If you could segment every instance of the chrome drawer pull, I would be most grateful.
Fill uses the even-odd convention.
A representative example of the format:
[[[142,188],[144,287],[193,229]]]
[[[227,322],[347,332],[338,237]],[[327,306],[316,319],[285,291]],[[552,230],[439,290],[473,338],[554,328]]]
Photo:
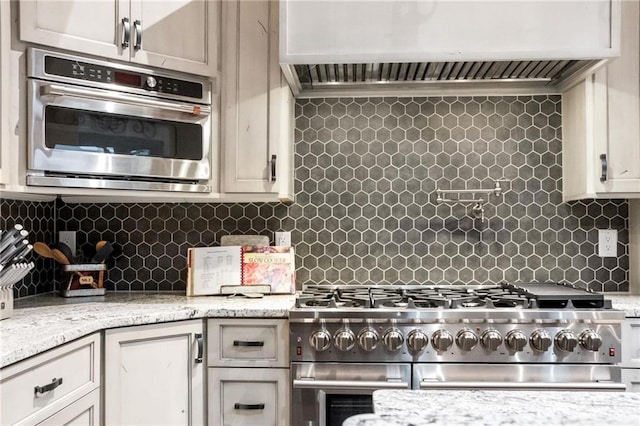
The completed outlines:
[[[43,394],[47,392],[51,391],[55,389],[63,383],[63,379],[61,378],[58,379],[54,378],[51,383],[43,386],[35,386],[34,388],[34,392],[37,397],[38,395],[39,394]]]
[[[264,341],[240,341],[236,340],[232,343],[234,347],[260,347],[264,346]]]
[[[262,410],[266,407],[264,403],[254,404],[249,404],[235,403],[233,408],[240,410]]]
[[[197,341],[198,348],[198,352],[195,361],[197,363],[202,363],[203,361],[204,343],[204,339],[203,334],[199,333],[195,333],[195,337]]]

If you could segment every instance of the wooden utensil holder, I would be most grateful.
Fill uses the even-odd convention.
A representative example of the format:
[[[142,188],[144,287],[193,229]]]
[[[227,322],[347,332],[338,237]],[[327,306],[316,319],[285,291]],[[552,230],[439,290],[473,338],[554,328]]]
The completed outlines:
[[[64,265],[63,269],[65,273],[66,281],[60,293],[64,297],[70,297],[105,295],[106,291],[103,285],[105,273],[107,269],[106,264],[82,264]]]

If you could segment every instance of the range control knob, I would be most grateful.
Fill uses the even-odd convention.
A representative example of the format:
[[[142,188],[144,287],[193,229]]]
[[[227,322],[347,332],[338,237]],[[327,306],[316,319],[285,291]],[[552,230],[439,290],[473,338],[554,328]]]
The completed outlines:
[[[379,342],[379,338],[378,334],[374,329],[370,328],[363,328],[358,335],[358,343],[361,348],[366,351],[370,351],[374,350],[377,346]]]
[[[146,85],[147,87],[152,89],[156,87],[157,85],[157,80],[152,76],[147,76],[146,81]]]
[[[427,346],[428,342],[428,337],[425,333],[418,329],[414,329],[408,334],[407,339],[407,345],[412,352],[416,353],[420,352]]]
[[[313,332],[309,339],[310,344],[316,351],[321,352],[326,350],[330,347],[331,343],[331,336],[329,332],[324,329]]]
[[[549,334],[546,330],[541,329],[537,329],[531,334],[530,339],[530,343],[533,349],[544,352],[551,346],[552,340]]]
[[[469,329],[463,329],[458,332],[456,336],[456,343],[460,349],[466,351],[470,351],[475,348],[478,342],[478,338],[477,334]]]
[[[512,330],[507,333],[505,339],[505,343],[508,348],[512,351],[518,352],[523,350],[527,343],[527,337],[523,331],[519,330]]]
[[[555,343],[556,347],[562,351],[567,352],[572,352],[578,344],[578,339],[575,335],[571,330],[562,330],[556,334],[555,339]]]
[[[503,340],[501,334],[497,330],[493,329],[488,329],[482,333],[480,340],[483,347],[491,351],[496,351],[501,344]]]
[[[593,330],[588,329],[581,333],[579,337],[580,344],[585,350],[594,351],[598,351],[601,346],[603,342],[601,337],[598,333]]]
[[[391,329],[386,330],[382,338],[384,345],[388,350],[393,351],[398,351],[402,346],[404,342],[404,338],[400,330],[393,328],[389,328]]]
[[[441,329],[443,330],[438,330],[434,332],[431,338],[432,344],[435,349],[441,352],[447,351],[453,344],[453,336],[447,330]]]
[[[355,345],[356,337],[354,333],[349,329],[344,328],[337,331],[334,335],[334,344],[339,350],[344,351],[348,351],[352,349]]]

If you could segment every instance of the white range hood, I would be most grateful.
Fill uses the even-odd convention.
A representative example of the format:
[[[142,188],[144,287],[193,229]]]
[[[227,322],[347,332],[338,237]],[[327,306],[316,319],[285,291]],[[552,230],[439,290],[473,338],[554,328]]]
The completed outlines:
[[[280,0],[280,62],[284,73],[296,97],[311,97],[351,95],[440,94],[450,91],[461,93],[556,93],[619,54],[620,34],[620,0]]]

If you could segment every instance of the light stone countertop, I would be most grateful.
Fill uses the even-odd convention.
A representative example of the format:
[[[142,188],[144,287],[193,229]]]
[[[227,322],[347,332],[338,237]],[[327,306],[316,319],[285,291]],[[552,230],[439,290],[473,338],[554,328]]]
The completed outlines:
[[[64,298],[52,293],[16,300],[12,318],[0,321],[0,368],[47,350],[64,343],[104,329],[125,326],[158,323],[197,318],[220,317],[287,318],[289,311],[294,305],[295,295],[280,295],[266,296],[260,299],[251,299],[240,296],[232,298],[221,296],[187,297],[180,293],[112,292],[104,296],[90,297]],[[611,299],[614,309],[624,310],[627,317],[640,317],[640,296],[636,295],[605,293],[605,297]]]
[[[138,293],[108,293],[104,296],[72,298],[65,298],[50,294],[17,300],[11,318],[0,321],[0,368],[47,350],[64,343],[104,329],[126,326],[158,323],[199,318],[217,317],[238,318],[288,318],[289,311],[294,305],[295,295],[271,295],[256,299],[239,296],[232,297],[222,296],[187,297],[182,294],[153,294],[142,292]]]
[[[610,299],[612,302],[612,308],[625,311],[626,317],[640,317],[640,295],[634,295],[626,293],[610,293],[603,293],[605,298],[606,299]]]
[[[548,391],[486,391],[462,390],[442,391],[400,390],[381,390],[373,392],[374,414],[363,414],[351,417],[344,422],[342,426],[387,426],[490,425],[494,426],[505,425],[517,426],[522,425],[562,425],[599,426],[609,424],[619,426],[640,426],[640,393],[620,392],[570,392]]]

